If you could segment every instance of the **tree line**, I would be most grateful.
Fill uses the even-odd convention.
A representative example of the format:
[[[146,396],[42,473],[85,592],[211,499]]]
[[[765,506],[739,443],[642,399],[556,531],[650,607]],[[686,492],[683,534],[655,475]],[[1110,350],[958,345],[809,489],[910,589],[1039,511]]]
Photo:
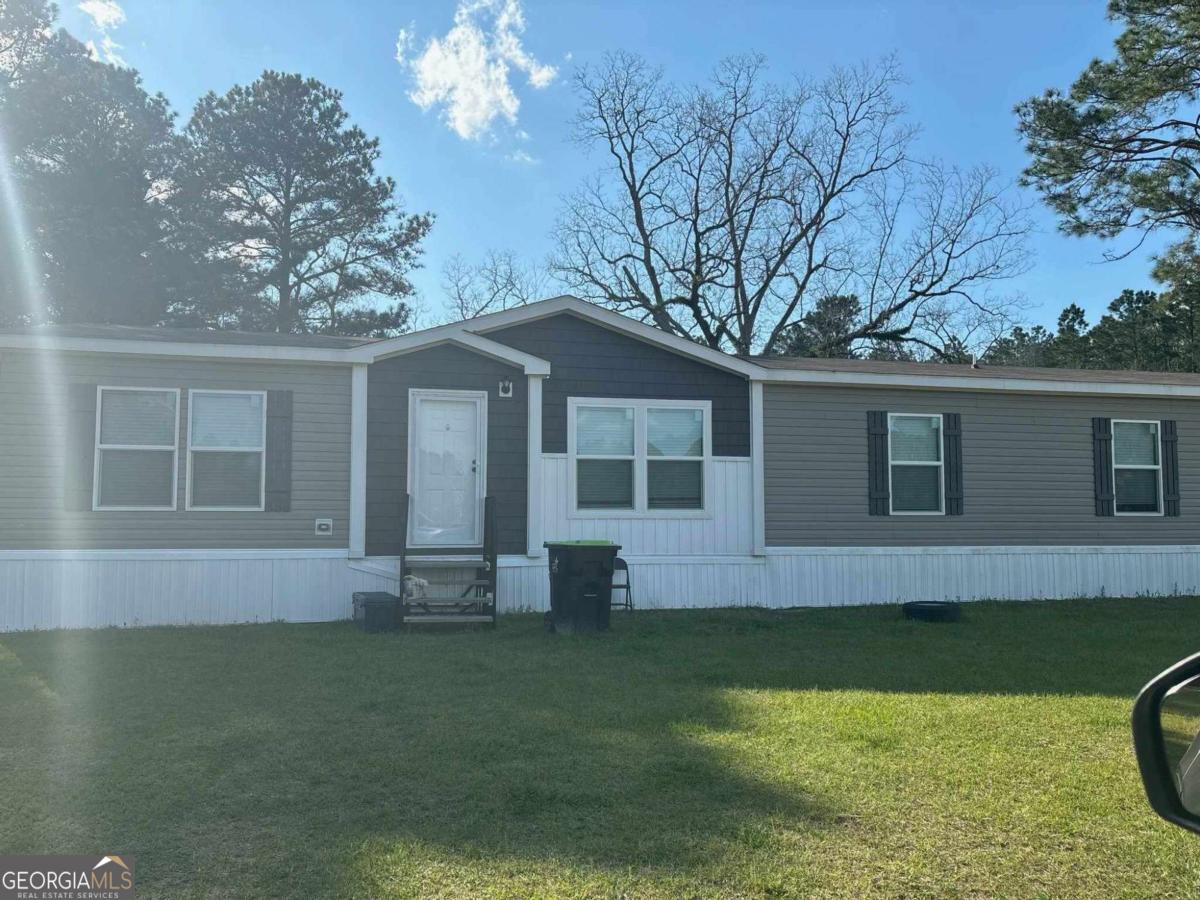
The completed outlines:
[[[495,252],[475,266],[454,259],[444,278],[446,293],[460,311],[521,303],[547,274],[592,300],[710,346],[745,353],[1200,372],[1200,200],[1200,120],[1193,105],[1200,91],[1200,21],[1193,4],[1167,0],[1109,0],[1108,17],[1122,27],[1114,59],[1092,61],[1067,92],[1051,89],[1018,105],[1015,114],[1031,160],[1021,179],[1055,211],[1065,234],[1129,240],[1108,255],[1127,256],[1150,234],[1165,229],[1181,239],[1153,265],[1161,291],[1116,290],[1106,313],[1090,324],[1077,303],[1065,307],[1054,331],[1020,323],[1028,311],[1004,291],[1005,281],[1025,270],[1027,222],[994,174],[984,169],[958,170],[912,156],[913,130],[893,92],[900,75],[890,63],[839,70],[822,80],[771,85],[760,57],[738,57],[721,64],[708,85],[677,87],[639,58],[617,53],[575,79],[581,103],[574,138],[603,159],[596,178],[568,200],[558,227],[558,248],[542,271]]]
[[[1002,178],[985,167],[961,168],[916,154],[916,130],[897,94],[903,77],[893,60],[835,68],[822,77],[769,78],[766,59],[754,54],[727,58],[700,84],[674,84],[646,60],[620,51],[576,70],[572,139],[598,163],[594,175],[562,200],[548,259],[534,262],[500,250],[455,255],[443,269],[444,308],[459,319],[567,291],[700,344],[730,352],[1200,371],[1195,314],[1199,296],[1200,121],[1189,113],[1200,90],[1200,21],[1186,4],[1161,0],[1109,0],[1109,17],[1123,26],[1114,59],[1093,61],[1067,92],[1052,89],[1017,106],[1016,117],[1031,160],[1022,178],[1058,214],[1064,232],[1116,239],[1169,229],[1183,238],[1154,264],[1162,291],[1121,291],[1094,324],[1072,303],[1053,330],[1022,324],[1028,311],[1008,285],[1029,266],[1027,213]],[[393,181],[376,173],[381,145],[350,121],[338,90],[301,75],[266,71],[254,83],[203,96],[182,123],[163,96],[148,93],[133,69],[103,64],[56,24],[56,9],[44,0],[0,1],[0,321],[100,322],[384,335],[412,328],[413,273],[434,216],[405,211]]]
[[[394,181],[376,174],[380,143],[350,123],[339,92],[313,79],[266,70],[254,83],[203,96],[180,129],[167,99],[147,92],[135,70],[97,62],[83,44],[56,25],[57,9],[43,0],[0,0],[0,273],[0,322],[162,324],[286,332],[391,334],[409,327],[413,287],[409,279],[433,216],[404,212]]]

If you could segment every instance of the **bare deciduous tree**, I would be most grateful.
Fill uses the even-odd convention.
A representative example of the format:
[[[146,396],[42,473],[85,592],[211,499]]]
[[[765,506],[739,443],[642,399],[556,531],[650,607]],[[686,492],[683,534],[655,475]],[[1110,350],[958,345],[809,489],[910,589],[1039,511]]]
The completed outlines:
[[[575,83],[582,103],[574,134],[580,143],[603,151],[607,164],[593,181],[568,199],[558,225],[553,271],[571,291],[709,346],[744,354],[779,349],[791,327],[823,296],[857,295],[863,309],[843,341],[865,345],[886,342],[919,344],[938,354],[951,333],[991,331],[986,323],[1007,323],[1015,302],[994,292],[995,283],[1024,269],[1027,220],[986,168],[963,171],[912,158],[914,131],[893,93],[900,77],[893,62],[836,70],[823,81],[783,87],[766,82],[762,57],[735,57],[720,64],[707,88],[676,89],[638,57],[619,52],[597,69],[581,71]]]
[[[442,270],[442,286],[455,319],[463,320],[540,300],[546,296],[547,280],[545,272],[535,266],[522,264],[512,251],[493,251],[488,252],[481,262],[473,264],[466,261],[459,253],[449,258]]]

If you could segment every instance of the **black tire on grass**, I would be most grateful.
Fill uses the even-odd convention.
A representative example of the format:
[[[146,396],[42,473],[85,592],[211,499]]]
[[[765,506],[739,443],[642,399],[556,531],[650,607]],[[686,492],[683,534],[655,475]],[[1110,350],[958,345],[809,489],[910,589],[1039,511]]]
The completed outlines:
[[[930,622],[950,622],[959,621],[961,614],[961,608],[959,603],[946,601],[912,601],[902,605],[904,618]]]

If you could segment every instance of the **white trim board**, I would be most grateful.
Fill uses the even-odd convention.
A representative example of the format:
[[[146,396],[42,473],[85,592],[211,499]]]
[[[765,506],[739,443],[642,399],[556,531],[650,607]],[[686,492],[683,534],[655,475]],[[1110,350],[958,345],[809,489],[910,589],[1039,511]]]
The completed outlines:
[[[129,339],[55,337],[38,335],[0,333],[0,349],[33,350],[53,352],[107,353],[141,357],[170,357],[180,359],[224,359],[278,363],[307,363],[349,365],[354,361],[343,348],[283,347],[260,345],[242,345],[190,342],[176,342]]]
[[[1200,561],[1200,545],[1020,545],[952,546],[933,546],[860,547],[848,546],[828,547],[774,546],[765,548],[763,556],[745,555],[671,555],[657,554],[639,555],[622,552],[622,558],[647,564],[704,564],[725,565],[763,564],[763,557],[794,556],[864,556],[1013,555],[1195,554]],[[349,558],[348,548],[252,549],[238,548],[206,549],[184,548],[110,549],[52,549],[0,550],[0,560],[178,560]],[[545,568],[545,559],[530,559],[527,555],[511,554],[498,556],[498,566]],[[398,556],[372,556],[365,558],[370,562],[397,562]]]
[[[349,514],[349,549],[352,557],[365,557],[367,466],[368,424],[368,367],[364,363],[353,366],[351,388],[351,442]]]
[[[755,381],[750,384],[750,409],[752,488],[753,551],[756,556],[761,556],[766,546],[765,466],[764,416],[764,388],[761,382]]]
[[[190,548],[176,549],[158,548],[136,549],[52,549],[0,550],[0,560],[172,560],[275,559],[346,558],[349,551],[345,548],[255,549],[230,548],[222,549],[198,549]]]
[[[942,555],[1021,555],[1112,554],[1200,554],[1200,545],[1148,545],[961,545],[911,546],[772,546],[765,548],[766,556],[790,556],[813,555],[848,556],[898,555],[919,556]]]
[[[383,359],[420,351],[447,344],[460,346],[477,353],[520,368],[528,375],[550,375],[550,365],[547,361],[504,344],[481,336],[466,329],[465,323],[453,323],[366,345],[349,351],[354,362],[372,363]]]
[[[527,380],[527,419],[526,423],[527,461],[526,496],[527,518],[526,525],[527,557],[539,557],[543,554],[542,497],[542,412],[543,400],[542,384],[544,376],[528,375]]]

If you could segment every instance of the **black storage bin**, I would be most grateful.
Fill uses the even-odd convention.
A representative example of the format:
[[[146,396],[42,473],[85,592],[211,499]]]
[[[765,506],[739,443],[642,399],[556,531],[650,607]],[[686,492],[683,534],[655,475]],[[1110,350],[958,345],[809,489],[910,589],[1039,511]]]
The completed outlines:
[[[399,597],[388,592],[355,592],[353,596],[353,616],[360,629],[369,633],[392,631],[398,628],[401,616]]]
[[[547,620],[554,631],[565,633],[603,631],[609,628],[614,561],[621,548],[616,544],[594,541],[562,542],[547,542],[550,585],[551,612]]]

